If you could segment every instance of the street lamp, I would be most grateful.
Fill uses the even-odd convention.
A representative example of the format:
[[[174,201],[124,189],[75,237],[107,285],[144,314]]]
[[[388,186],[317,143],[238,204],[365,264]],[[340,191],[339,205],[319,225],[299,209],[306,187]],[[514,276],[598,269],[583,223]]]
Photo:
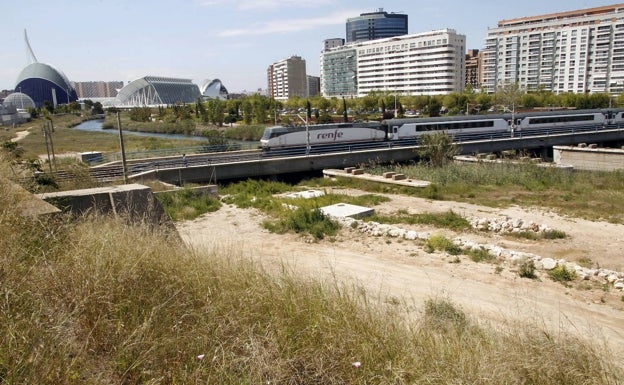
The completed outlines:
[[[18,87],[21,106],[22,111],[24,109],[23,102],[23,95],[21,91],[21,87]]]

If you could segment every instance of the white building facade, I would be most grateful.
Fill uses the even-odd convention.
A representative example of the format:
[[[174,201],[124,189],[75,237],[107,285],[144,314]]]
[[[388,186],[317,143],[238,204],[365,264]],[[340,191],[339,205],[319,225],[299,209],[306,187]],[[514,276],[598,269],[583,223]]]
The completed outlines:
[[[517,82],[520,88],[528,91],[541,89],[558,93],[582,93],[605,92],[616,94],[624,92],[624,3],[616,5],[500,21],[497,27],[488,30],[482,64],[482,86],[486,92],[493,93],[498,87]]]
[[[445,29],[425,33],[413,34],[349,44],[321,52],[321,93],[326,97],[354,96],[361,97],[372,91],[382,91],[405,95],[428,95],[445,94],[462,91],[465,84],[465,36],[451,29]]]

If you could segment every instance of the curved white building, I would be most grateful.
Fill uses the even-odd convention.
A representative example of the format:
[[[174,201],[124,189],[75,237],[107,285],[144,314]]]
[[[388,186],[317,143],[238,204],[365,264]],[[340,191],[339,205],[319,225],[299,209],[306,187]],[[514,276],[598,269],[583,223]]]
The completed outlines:
[[[55,106],[58,104],[67,104],[78,99],[74,88],[66,76],[59,70],[48,64],[36,62],[29,65],[22,70],[19,75],[14,89],[19,92],[28,95],[34,102],[37,107],[42,107],[46,101]]]
[[[126,85],[119,91],[114,104],[119,107],[133,107],[154,106],[197,103],[195,102],[202,97],[198,86],[189,79],[185,79],[151,76],[145,76]]]
[[[206,99],[215,99],[226,100],[229,94],[226,88],[219,79],[215,79],[211,80],[206,80],[200,89],[202,96]]]

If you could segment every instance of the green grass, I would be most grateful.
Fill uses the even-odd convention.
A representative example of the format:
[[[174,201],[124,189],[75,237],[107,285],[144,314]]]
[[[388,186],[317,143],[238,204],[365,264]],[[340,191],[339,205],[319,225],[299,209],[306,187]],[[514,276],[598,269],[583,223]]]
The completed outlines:
[[[381,223],[394,224],[422,224],[459,231],[470,229],[470,223],[465,218],[451,210],[443,213],[434,213],[408,214],[406,210],[402,210],[390,215],[382,215],[376,214],[367,218],[369,220]]]
[[[289,215],[283,217],[276,221],[264,221],[263,226],[272,232],[282,234],[288,232],[293,232],[299,234],[311,234],[316,240],[320,240],[328,236],[335,236],[340,228],[340,224],[332,220],[318,209],[313,209],[297,208]]]
[[[218,198],[214,197],[191,188],[184,188],[179,190],[159,193],[156,196],[168,215],[175,221],[186,220],[192,220],[206,213],[216,211],[221,207],[221,203]]]
[[[508,323],[503,329],[474,319],[449,299],[432,298],[419,305],[395,299],[386,301],[381,294],[369,293],[364,288],[329,280],[319,281],[297,274],[287,267],[270,272],[233,250],[225,252],[216,244],[212,250],[189,250],[174,234],[111,218],[89,217],[74,219],[63,215],[41,219],[21,215],[18,208],[23,196],[6,184],[9,167],[0,162],[0,233],[12,235],[0,237],[0,382],[4,384],[290,384],[499,384],[518,383],[552,385],[616,384],[624,374],[615,359],[596,345],[558,330],[555,334],[543,329],[539,321],[534,325]]]
[[[52,134],[52,142],[55,155],[70,152],[100,151],[104,153],[120,153],[119,136],[105,132],[91,132],[79,130],[72,128],[81,122],[82,118],[69,114],[64,115],[52,115],[55,130]],[[31,133],[19,142],[24,151],[23,159],[35,159],[47,152],[44,138],[41,131],[46,118],[38,118],[10,131],[12,137],[16,131],[27,130]],[[167,148],[197,146],[199,142],[189,139],[169,139],[153,138],[128,134],[124,136],[125,151],[129,152]]]
[[[546,230],[539,232],[524,230],[526,231],[510,232],[505,234],[512,237],[531,240],[550,239],[548,240],[559,239],[563,239],[567,238],[567,234],[565,232],[558,230]]]
[[[563,214],[593,220],[603,220],[615,223],[624,223],[624,172],[620,171],[607,172],[571,171],[539,166],[531,163],[518,164],[504,163],[497,164],[477,163],[475,164],[450,164],[437,168],[420,165],[390,165],[384,166],[374,165],[368,172],[380,175],[384,172],[391,171],[405,174],[408,178],[426,180],[434,184],[428,189],[413,189],[406,191],[401,188],[377,184],[349,182],[368,191],[386,191],[396,193],[404,193],[430,199],[440,199],[474,203],[494,207],[506,207],[511,205],[536,206],[554,210]]]
[[[269,219],[263,221],[263,226],[271,232],[280,233],[292,232],[300,234],[309,234],[318,240],[337,234],[339,224],[322,214],[319,208],[339,203],[345,203],[364,206],[373,206],[389,200],[387,197],[371,194],[356,196],[337,194],[326,194],[310,199],[279,196],[281,194],[309,188],[305,186],[294,187],[285,183],[256,180],[249,180],[221,187],[220,193],[223,197],[224,202],[243,208],[255,208],[268,215]]]

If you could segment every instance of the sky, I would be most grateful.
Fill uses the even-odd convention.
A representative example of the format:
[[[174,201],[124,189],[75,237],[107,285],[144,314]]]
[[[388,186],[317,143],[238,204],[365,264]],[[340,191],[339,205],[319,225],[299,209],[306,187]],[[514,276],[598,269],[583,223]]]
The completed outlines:
[[[191,79],[200,86],[208,79],[219,78],[230,92],[254,91],[267,88],[267,68],[272,63],[294,55],[305,58],[308,75],[320,76],[319,61],[323,40],[336,37],[345,38],[345,19],[383,8],[383,11],[408,14],[408,33],[420,33],[449,27],[466,36],[468,49],[483,47],[488,28],[494,28],[500,20],[616,4],[618,1],[586,0],[352,0],[80,0],[21,0],[0,2],[0,18],[3,32],[0,41],[0,89],[13,89],[20,71],[30,62],[23,36],[26,29],[31,46],[38,61],[49,64],[64,72],[71,81],[131,81],[149,75]]]

